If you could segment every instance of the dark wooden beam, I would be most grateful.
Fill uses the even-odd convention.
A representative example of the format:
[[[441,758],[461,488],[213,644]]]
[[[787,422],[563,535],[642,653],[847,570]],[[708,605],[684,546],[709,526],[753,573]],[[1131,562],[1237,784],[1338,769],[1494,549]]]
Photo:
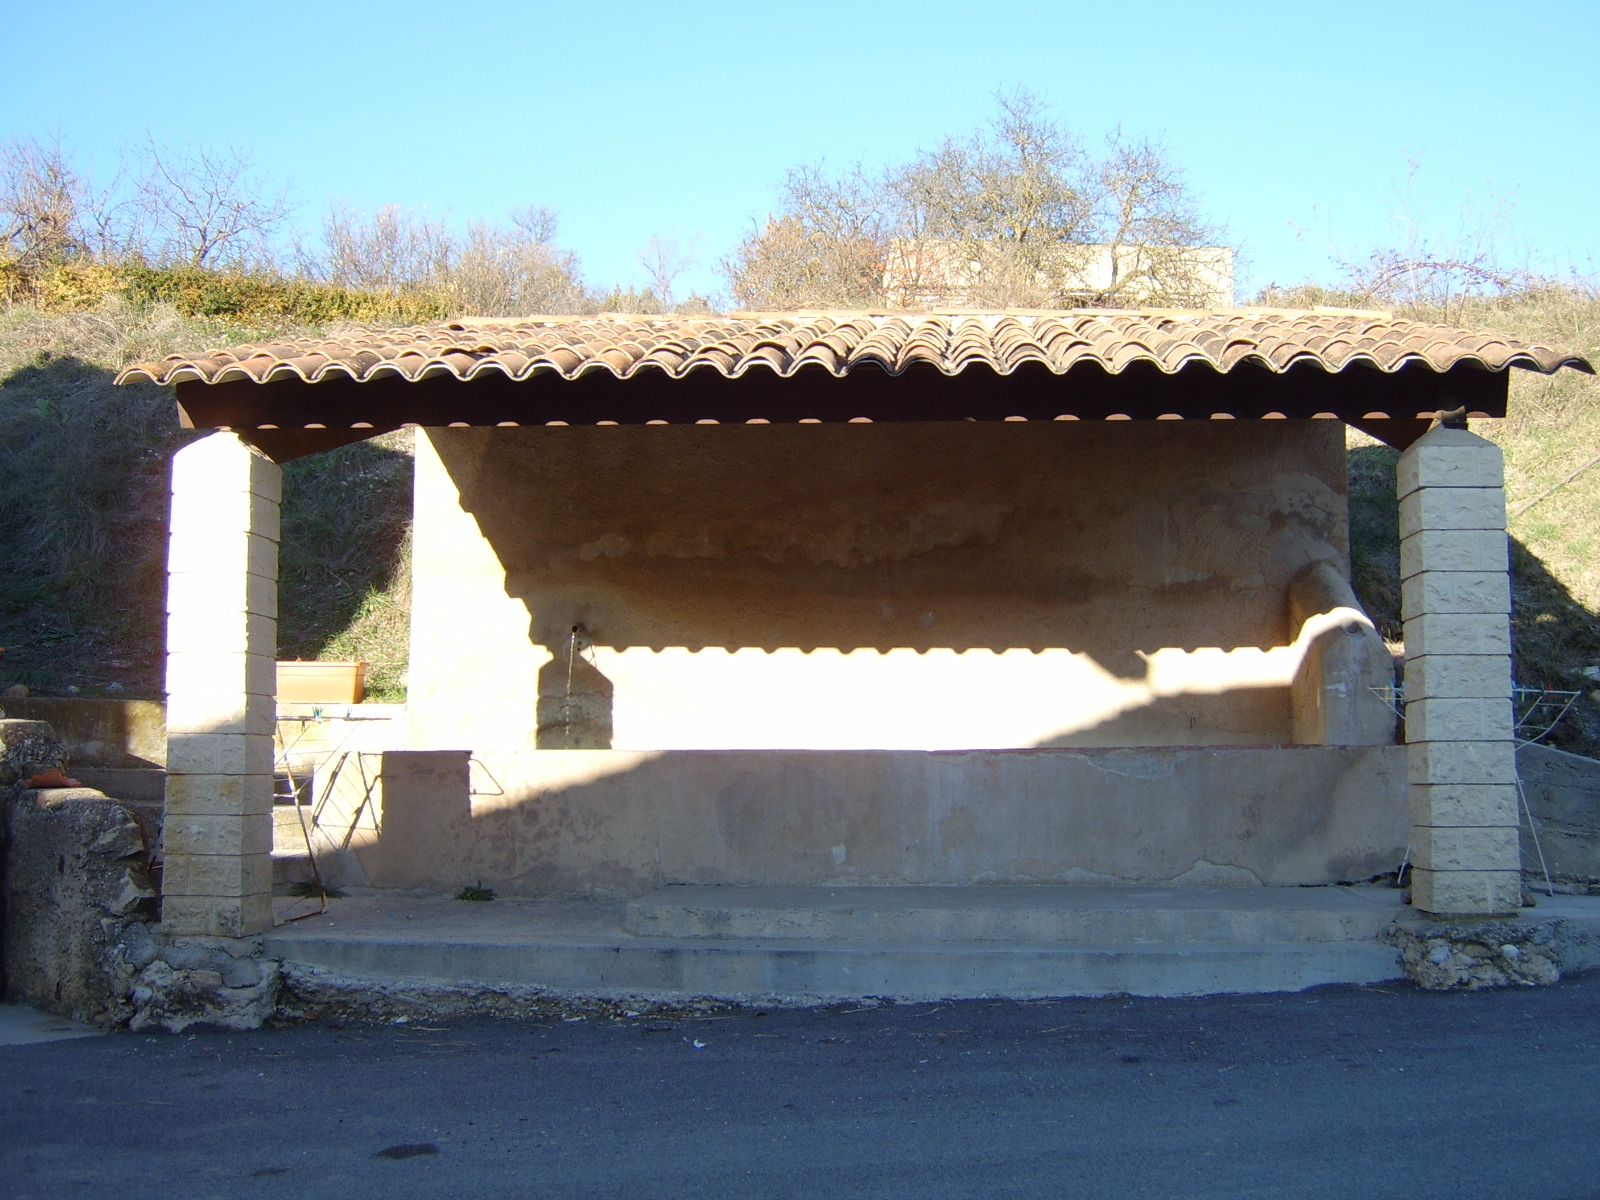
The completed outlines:
[[[1218,413],[1237,418],[1333,416],[1353,424],[1370,420],[1403,423],[1379,427],[1400,438],[1439,411],[1465,408],[1471,415],[1504,416],[1508,389],[1506,374],[1463,365],[1442,374],[1415,363],[1391,373],[1357,364],[1335,374],[1309,362],[1280,373],[1245,364],[1225,374],[1203,364],[1168,376],[1150,364],[1138,363],[1116,376],[1091,363],[1059,376],[1031,363],[1005,377],[979,367],[949,377],[931,368],[895,376],[865,367],[842,378],[816,367],[785,379],[758,367],[733,380],[710,368],[679,379],[647,369],[624,381],[600,370],[570,381],[550,373],[517,383],[495,372],[466,383],[448,375],[412,382],[393,376],[360,384],[344,377],[310,385],[296,380],[268,383],[178,384],[181,414],[193,427],[260,431],[263,452],[292,457],[337,445],[333,430],[351,431],[351,441],[406,424],[472,426],[667,422],[934,421],[1128,417],[1206,419]]]
[[[259,450],[275,463],[281,464],[300,458],[356,443],[400,427],[395,426],[387,428],[317,428],[295,429],[243,429],[236,431],[243,441]]]
[[[1434,420],[1422,418],[1410,419],[1360,419],[1348,418],[1347,424],[1396,449],[1403,451],[1429,430],[1434,425]]]

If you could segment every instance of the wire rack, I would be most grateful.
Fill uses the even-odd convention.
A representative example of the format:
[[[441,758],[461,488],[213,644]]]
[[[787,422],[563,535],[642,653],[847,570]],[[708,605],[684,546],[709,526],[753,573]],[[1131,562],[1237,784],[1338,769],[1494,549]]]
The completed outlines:
[[[1520,744],[1538,742],[1547,736],[1566,716],[1583,692],[1519,685],[1512,687],[1512,705],[1514,717],[1513,737]],[[1404,719],[1406,702],[1403,683],[1368,689],[1391,709],[1399,719]]]
[[[1512,687],[1512,706],[1514,718],[1513,736],[1519,746],[1540,742],[1564,719],[1582,693],[1578,691],[1518,685]],[[1545,882],[1547,895],[1554,895],[1554,887],[1536,821],[1519,773],[1516,784],[1520,808],[1525,817]],[[1399,719],[1404,720],[1405,698],[1403,684],[1369,689],[1390,707]],[[1399,872],[1403,877],[1410,860],[1409,845]]]

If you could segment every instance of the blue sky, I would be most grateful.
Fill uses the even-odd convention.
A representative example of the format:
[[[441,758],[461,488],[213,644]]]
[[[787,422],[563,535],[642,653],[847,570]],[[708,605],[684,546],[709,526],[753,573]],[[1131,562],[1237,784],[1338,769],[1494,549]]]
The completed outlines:
[[[144,139],[240,146],[269,174],[292,180],[308,228],[331,200],[368,210],[392,202],[466,218],[498,218],[515,205],[548,204],[560,214],[559,242],[576,253],[591,284],[644,284],[637,256],[654,233],[700,243],[703,264],[679,286],[716,287],[715,264],[771,207],[786,168],[805,161],[894,161],[988,118],[997,89],[1028,88],[1091,139],[1113,126],[1162,138],[1212,215],[1249,256],[1246,285],[1333,278],[1330,252],[1352,253],[1389,239],[1411,158],[1421,162],[1410,209],[1438,239],[1454,236],[1464,209],[1486,213],[1497,196],[1514,202],[1504,244],[1552,269],[1600,270],[1595,198],[1600,192],[1594,53],[1600,45],[1600,4],[1547,0],[1508,4],[1344,0],[1337,4],[913,3],[555,3],[479,0],[469,5],[284,0],[273,3],[11,3],[0,138],[61,134],[83,163],[110,169],[121,144]]]

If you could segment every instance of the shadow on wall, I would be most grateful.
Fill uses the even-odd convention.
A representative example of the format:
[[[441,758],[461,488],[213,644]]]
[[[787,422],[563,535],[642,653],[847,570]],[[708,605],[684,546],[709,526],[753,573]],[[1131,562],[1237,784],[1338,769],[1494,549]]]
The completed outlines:
[[[571,627],[565,647],[556,646],[548,663],[540,669],[538,682],[536,749],[610,749],[613,740],[614,688],[611,680],[600,671],[592,642],[584,625]]]
[[[999,720],[968,745],[1023,745],[1101,721],[1107,711],[1149,707],[1150,719],[1097,730],[1101,740],[1153,741],[1284,741],[1288,707],[1283,664],[1261,661],[1290,644],[1287,583],[1310,563],[1347,561],[1342,428],[1333,422],[1279,421],[517,428],[431,430],[443,475],[467,517],[418,539],[415,570],[434,590],[416,639],[457,675],[425,681],[442,699],[451,688],[492,686],[508,705],[532,689],[514,676],[537,673],[537,746],[678,745],[695,709],[721,720],[781,695],[785,711],[857,731],[908,699],[964,709],[947,724],[1003,708],[1018,714],[1081,692],[1094,715],[1005,733]],[[460,604],[468,586],[500,589],[527,614],[517,622]],[[418,498],[425,507],[456,502],[445,495]],[[662,740],[637,739],[644,721]]]
[[[466,506],[506,572],[507,591],[529,603],[537,642],[555,653],[579,622],[598,644],[614,648],[897,649],[1080,649],[1119,677],[1143,677],[1142,650],[1281,645],[1285,631],[1281,585],[1308,561],[1346,556],[1342,452],[1304,438],[1313,422],[1171,423],[806,426],[646,426],[436,431],[435,445]]]
[[[1509,542],[1512,588],[1513,675],[1523,687],[1585,693],[1596,686],[1580,672],[1600,662],[1600,618],[1573,595],[1537,556],[1513,536]],[[1398,520],[1395,474],[1399,453],[1388,446],[1365,446],[1349,450],[1352,585],[1366,610],[1389,643],[1403,643],[1399,569]],[[1600,758],[1600,707],[1583,694],[1543,741],[1573,753]]]
[[[672,884],[945,885],[1045,883],[1297,885],[1369,879],[1398,865],[1408,836],[1403,746],[1287,748],[1014,750],[931,753],[912,751],[730,751],[521,753],[478,759],[463,751],[390,752],[383,757],[382,833],[357,845],[356,855],[372,885],[453,890],[476,879],[507,893],[551,897],[622,897]]]

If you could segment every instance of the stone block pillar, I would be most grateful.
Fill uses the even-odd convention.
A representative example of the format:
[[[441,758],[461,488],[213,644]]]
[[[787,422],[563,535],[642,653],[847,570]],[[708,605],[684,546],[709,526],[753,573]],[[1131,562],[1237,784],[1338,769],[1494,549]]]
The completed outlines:
[[[168,595],[167,722],[168,731],[163,926],[169,936],[245,936],[270,928],[278,540],[281,469],[230,434],[218,433],[180,450],[174,458]]]
[[[1510,916],[1520,910],[1521,886],[1511,692],[1509,621],[1510,601],[1502,454],[1498,447],[1466,430],[1439,426],[1414,443],[1400,458],[1398,472],[1405,649],[1406,728],[1412,828],[1413,906],[1434,916]]]

